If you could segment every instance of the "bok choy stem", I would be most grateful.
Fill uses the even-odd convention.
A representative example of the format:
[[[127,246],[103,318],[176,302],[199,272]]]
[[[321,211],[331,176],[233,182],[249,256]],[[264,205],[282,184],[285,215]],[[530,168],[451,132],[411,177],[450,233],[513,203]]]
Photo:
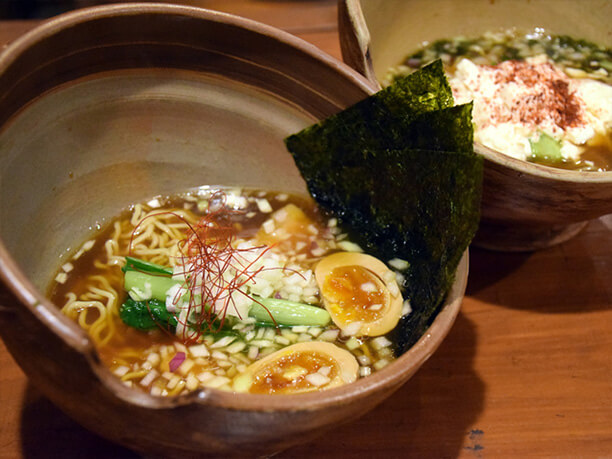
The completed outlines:
[[[310,326],[324,326],[332,322],[329,313],[324,309],[317,306],[280,299],[251,296],[253,303],[250,307],[248,315],[265,324],[273,324],[283,326],[305,325]],[[165,303],[168,290],[181,282],[172,278],[172,269],[126,256],[127,263],[125,267],[124,287],[133,301],[140,301],[155,300]]]

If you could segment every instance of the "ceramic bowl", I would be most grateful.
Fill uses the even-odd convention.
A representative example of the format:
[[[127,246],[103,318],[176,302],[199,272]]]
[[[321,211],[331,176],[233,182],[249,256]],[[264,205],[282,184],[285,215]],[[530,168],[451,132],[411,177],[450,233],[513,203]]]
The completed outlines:
[[[151,196],[179,191],[203,184],[242,185],[305,193],[306,187],[284,146],[283,138],[370,95],[374,89],[358,73],[295,37],[252,21],[200,9],[157,4],[110,5],[74,12],[51,20],[11,44],[0,56],[0,275],[5,286],[0,289],[0,334],[12,355],[33,383],[51,400],[74,419],[103,436],[145,454],[166,457],[208,453],[221,458],[233,454],[266,455],[312,439],[326,430],[366,413],[411,377],[442,341],[456,317],[465,288],[467,273],[467,251],[462,259],[449,297],[425,336],[402,357],[378,373],[341,388],[315,393],[276,397],[226,393],[211,389],[176,398],[158,398],[126,388],[102,365],[89,337],[44,297],[46,287],[64,258],[125,206]]]
[[[564,34],[612,47],[609,19],[612,15],[612,3],[605,0],[590,0],[582,3],[569,0],[525,0],[503,1],[477,0],[339,0],[339,27],[343,59],[375,84],[382,80],[388,69],[397,65],[423,42],[463,35],[476,37],[488,31],[507,30],[513,28],[527,31],[539,27],[556,34]],[[474,150],[485,157],[485,170],[481,226],[474,243],[482,247],[507,251],[535,250],[560,243],[574,236],[592,219],[612,212],[612,172],[579,172],[550,168],[512,158],[476,143]]]

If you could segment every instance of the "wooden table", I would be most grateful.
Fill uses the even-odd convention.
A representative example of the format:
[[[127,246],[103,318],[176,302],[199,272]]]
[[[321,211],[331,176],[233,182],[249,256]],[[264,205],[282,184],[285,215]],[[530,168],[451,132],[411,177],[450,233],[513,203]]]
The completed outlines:
[[[439,350],[408,383],[375,410],[332,431],[318,442],[293,448],[277,457],[497,457],[612,457],[612,215],[592,222],[579,236],[560,246],[531,254],[504,254],[472,249],[469,284],[463,308],[451,332]],[[136,457],[133,453],[92,434],[70,419],[31,387],[0,341],[0,458],[29,457]],[[256,0],[202,0],[181,3],[208,7],[245,16],[288,30],[340,59],[337,33],[335,0],[306,1]],[[0,46],[39,24],[35,21],[0,21]]]

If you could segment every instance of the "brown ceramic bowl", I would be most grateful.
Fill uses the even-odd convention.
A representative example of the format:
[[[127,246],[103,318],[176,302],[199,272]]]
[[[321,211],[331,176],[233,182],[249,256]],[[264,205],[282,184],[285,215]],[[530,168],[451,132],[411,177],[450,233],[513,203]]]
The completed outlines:
[[[526,31],[541,27],[552,33],[568,35],[612,47],[612,34],[609,23],[612,12],[612,2],[605,0],[592,0],[577,2],[570,0],[525,0],[503,1],[477,0],[339,0],[339,21],[341,46],[344,60],[375,84],[382,81],[388,69],[397,65],[423,42],[462,35],[476,37],[488,31],[506,30],[514,27]],[[586,225],[587,221],[612,212],[612,172],[580,172],[555,169],[515,159],[476,143],[474,150],[485,157],[485,170],[481,225],[475,241],[476,245],[499,250],[516,251],[544,248],[564,241],[574,236]]]
[[[99,434],[148,455],[173,456],[206,452],[217,456],[271,454],[298,443],[309,441],[325,430],[366,413],[409,379],[441,343],[458,313],[467,278],[467,251],[462,260],[449,298],[424,337],[402,357],[378,373],[353,384],[323,392],[286,396],[258,396],[207,390],[176,398],[158,398],[126,388],[102,365],[88,336],[44,297],[45,289],[63,258],[126,205],[150,197],[204,184],[245,185],[305,193],[305,185],[283,144],[284,137],[373,93],[372,87],[358,73],[295,37],[252,21],[195,8],[150,4],[108,6],[75,12],[53,19],[11,44],[0,56],[0,275],[5,285],[0,291],[0,330],[4,343],[31,381],[68,415]]]

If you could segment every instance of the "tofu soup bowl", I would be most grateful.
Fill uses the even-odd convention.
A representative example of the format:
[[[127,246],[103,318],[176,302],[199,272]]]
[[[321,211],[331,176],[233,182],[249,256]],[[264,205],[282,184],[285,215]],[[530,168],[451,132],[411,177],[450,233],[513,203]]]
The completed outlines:
[[[447,334],[459,310],[467,278],[467,251],[459,264],[452,290],[424,336],[409,350],[380,371],[349,384],[323,391],[288,395],[252,395],[205,388],[180,396],[157,396],[128,387],[106,367],[90,336],[44,296],[59,267],[89,238],[126,207],[148,199],[208,184],[260,188],[303,194],[306,188],[282,141],[287,136],[368,96],[374,91],[367,81],[349,68],[294,37],[252,21],[200,9],[158,4],[110,5],[78,11],[52,19],[11,44],[0,56],[0,173],[0,335],[13,357],[38,389],[71,417],[104,437],[150,456],[170,457],[196,453],[217,456],[271,454],[312,439],[339,424],[361,416],[399,388],[429,358]]]
[[[609,2],[594,0],[578,4],[567,1],[515,1],[490,2],[485,0],[458,2],[441,0],[434,2],[414,0],[404,1],[344,0],[339,2],[340,38],[344,60],[367,77],[374,84],[380,84],[388,77],[390,68],[396,68],[425,44],[433,44],[438,40],[455,40],[458,36],[476,40],[488,34],[514,31],[519,35],[539,30],[543,36],[568,36],[576,40],[585,40],[610,49],[612,38],[606,18],[612,14],[612,6]],[[485,170],[480,229],[474,241],[475,245],[496,250],[519,251],[540,249],[560,243],[578,234],[590,220],[612,212],[612,172],[569,170],[546,166],[507,155],[476,141],[474,150],[485,158]],[[609,120],[607,134],[609,143]]]

